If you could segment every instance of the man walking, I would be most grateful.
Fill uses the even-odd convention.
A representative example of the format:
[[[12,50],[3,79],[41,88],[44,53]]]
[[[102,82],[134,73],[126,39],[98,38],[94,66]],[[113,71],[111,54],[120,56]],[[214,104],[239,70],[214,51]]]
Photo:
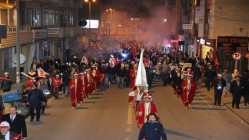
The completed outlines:
[[[31,121],[30,119],[31,123],[36,115],[36,121],[39,121],[40,120],[40,116],[42,105],[42,103],[46,101],[46,98],[44,94],[43,95],[43,91],[37,88],[38,87],[36,83],[33,83],[32,88],[33,89],[28,92],[29,109],[29,111],[31,117]],[[35,115],[34,110],[36,110],[36,114]]]
[[[162,140],[167,140],[166,133],[166,132],[163,126],[159,121],[158,123],[159,119],[155,113],[151,113],[147,116],[147,120],[148,120],[143,126],[140,131],[139,135],[138,140],[143,140],[145,138],[147,140],[161,140],[162,137]]]
[[[23,140],[27,140],[27,131],[26,124],[24,116],[21,115],[16,113],[17,108],[15,106],[11,106],[9,110],[10,112],[9,114],[5,114],[3,117],[3,121],[7,121],[10,125],[10,131],[14,132],[18,134],[22,134],[22,136]]]
[[[239,74],[238,76],[237,74],[234,78],[236,79],[233,81],[232,81],[230,89],[230,91],[232,94],[232,105],[233,109],[235,104],[236,106],[236,108],[239,109],[240,100],[242,93],[243,88],[244,90],[243,83],[241,83],[240,78]]]
[[[214,105],[219,105],[220,107],[221,103],[221,99],[223,90],[226,86],[226,83],[224,79],[223,79],[221,74],[218,74],[214,81]]]

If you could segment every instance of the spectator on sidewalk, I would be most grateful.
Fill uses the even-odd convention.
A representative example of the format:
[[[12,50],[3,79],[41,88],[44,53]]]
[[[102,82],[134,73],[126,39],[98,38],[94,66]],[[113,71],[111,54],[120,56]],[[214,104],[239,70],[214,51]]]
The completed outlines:
[[[233,80],[231,84],[230,91],[231,92],[233,97],[232,98],[232,107],[233,109],[235,104],[236,106],[236,108],[239,109],[239,106],[242,93],[242,89],[244,88],[243,84],[240,80],[240,76],[238,75],[234,77],[236,79],[234,80]]]
[[[219,106],[221,105],[221,101],[222,93],[223,89],[226,87],[226,83],[224,79],[223,79],[221,74],[218,74],[214,81],[214,105],[219,105]]]
[[[223,94],[224,96],[228,95],[230,88],[230,84],[232,80],[232,74],[227,71],[229,70],[225,69],[224,70],[222,74],[222,77],[225,81],[226,82],[226,86],[223,90]]]
[[[139,134],[138,140],[143,140],[145,138],[147,140],[161,140],[162,137],[162,140],[167,140],[166,132],[163,126],[159,121],[159,119],[155,113],[151,113],[147,116],[147,120],[148,120],[142,127]]]
[[[1,89],[4,91],[2,92],[7,92],[11,90],[11,88],[12,82],[10,76],[9,78],[9,74],[10,73],[6,72],[5,71],[4,76],[5,77],[1,78],[2,82],[1,85]]]
[[[27,140],[27,130],[26,126],[25,117],[19,114],[17,114],[17,108],[15,106],[11,106],[9,110],[10,112],[9,114],[5,114],[3,117],[3,121],[7,121],[10,125],[10,131],[14,132],[18,134],[22,134],[22,136],[23,140]]]
[[[243,89],[242,90],[242,95],[244,98],[244,104],[246,107],[248,102],[249,104],[249,71],[247,70],[245,71],[244,72],[241,78],[241,82],[243,83],[245,88]]]

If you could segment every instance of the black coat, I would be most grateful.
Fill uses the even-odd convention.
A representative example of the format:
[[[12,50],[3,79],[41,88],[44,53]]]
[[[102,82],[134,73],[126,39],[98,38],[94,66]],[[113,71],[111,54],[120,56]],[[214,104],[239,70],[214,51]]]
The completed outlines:
[[[223,89],[226,85],[226,83],[224,79],[222,77],[221,79],[215,78],[214,83],[214,90],[217,90],[218,88],[219,83],[222,88],[218,90],[224,91],[223,90]]]
[[[139,134],[138,140],[142,140],[145,137],[146,140],[161,140],[162,137],[162,140],[167,140],[166,133],[166,131],[164,129],[162,124],[158,122],[153,123],[149,122],[146,122],[142,127]]]
[[[33,89],[29,91],[28,94],[28,99],[30,106],[40,106],[42,105],[42,101],[45,101],[46,100],[44,95],[42,91],[43,90],[37,89]]]
[[[9,80],[2,80],[1,87],[3,90],[10,90],[11,88],[12,83],[11,79],[7,79]]]
[[[236,80],[234,80],[233,82],[232,80],[230,87],[230,93],[231,91],[232,95],[237,96],[241,96],[242,95],[242,91],[244,88],[244,86],[242,82],[240,82],[239,87]]]
[[[19,114],[16,114],[16,115],[15,119],[11,122],[10,118],[10,114],[6,114],[3,116],[3,120],[1,121],[7,121],[10,125],[10,131],[14,132],[18,134],[22,134],[22,137],[27,137],[27,130],[26,126],[25,117]]]

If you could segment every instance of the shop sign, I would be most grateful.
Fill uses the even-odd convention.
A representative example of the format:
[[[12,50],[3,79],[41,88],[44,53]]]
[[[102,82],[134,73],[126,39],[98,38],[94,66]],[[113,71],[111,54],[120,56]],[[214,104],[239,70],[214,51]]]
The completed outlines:
[[[205,44],[207,46],[214,48],[216,45],[216,40],[214,39],[206,39]]]
[[[218,36],[217,45],[217,49],[223,52],[231,52],[231,53],[239,51],[237,49],[240,47],[244,48],[248,48],[249,38],[249,37],[240,37],[224,36],[220,36],[219,38]]]
[[[183,24],[183,29],[186,30],[192,30],[193,28],[193,24]]]
[[[242,56],[241,53],[237,52],[236,52],[232,54],[232,58],[235,60],[240,60]]]

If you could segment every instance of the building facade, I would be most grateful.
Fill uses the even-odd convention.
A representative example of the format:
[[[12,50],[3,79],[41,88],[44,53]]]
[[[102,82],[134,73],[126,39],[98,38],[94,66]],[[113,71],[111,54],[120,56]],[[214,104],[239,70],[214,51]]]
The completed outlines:
[[[248,16],[249,11],[248,7],[249,5],[249,1],[247,0],[198,0],[195,9],[195,21],[198,31],[198,35],[196,39],[196,52],[201,58],[205,58],[205,57],[208,52],[212,54],[214,60],[217,58],[218,61],[214,63],[219,65],[220,69],[228,68],[231,71],[236,68],[242,72],[248,68],[248,58],[245,57],[245,55],[248,51],[248,42],[246,43],[244,42],[248,41],[249,31],[249,14]],[[236,48],[237,49],[231,49],[235,46],[230,45],[234,42],[229,41],[222,44],[221,39],[220,41],[217,39],[226,37],[229,40],[239,40],[243,40],[241,45],[236,46]],[[242,58],[238,62],[236,65],[234,59],[232,59],[232,54],[235,52],[238,52],[242,54]],[[227,48],[225,49],[230,51],[224,51],[224,48]]]
[[[62,61],[65,61],[64,51],[70,48],[72,49],[76,46],[80,46],[81,29],[79,28],[78,21],[78,11],[82,6],[82,0],[76,0],[73,1],[69,0],[45,0],[41,1],[37,0],[25,1],[20,0],[20,21],[21,25],[20,38],[21,54],[25,55],[25,63],[22,64],[23,70],[24,72],[28,72],[30,68],[31,64],[33,60],[38,60],[48,58],[54,59],[59,57]],[[1,39],[1,44],[0,49],[1,57],[0,59],[3,65],[0,65],[1,71],[13,71],[13,75],[15,72],[14,65],[12,59],[15,53],[16,39],[15,41],[16,33],[16,17],[17,11],[15,8],[15,0],[1,0],[0,3],[3,3],[0,8],[0,24],[3,24],[7,26],[7,37]],[[3,6],[4,4],[9,6],[14,5],[13,9],[6,6]]]

